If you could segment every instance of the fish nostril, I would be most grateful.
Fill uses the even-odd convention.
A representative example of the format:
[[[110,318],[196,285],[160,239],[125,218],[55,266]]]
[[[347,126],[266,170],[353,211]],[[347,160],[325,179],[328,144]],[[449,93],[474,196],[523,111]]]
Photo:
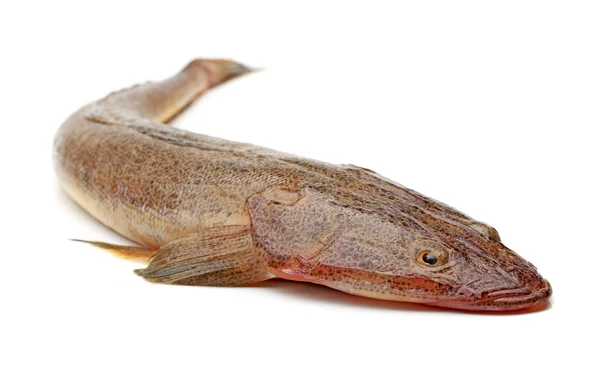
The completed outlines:
[[[551,296],[553,291],[549,281],[544,279],[543,281],[543,285],[540,291],[542,291],[545,293],[546,297],[550,297]]]

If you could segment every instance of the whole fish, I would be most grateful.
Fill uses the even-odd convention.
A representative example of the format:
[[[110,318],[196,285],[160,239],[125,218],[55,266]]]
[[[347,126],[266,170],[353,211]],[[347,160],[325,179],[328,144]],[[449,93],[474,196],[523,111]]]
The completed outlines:
[[[158,82],[149,82],[113,93],[78,110],[64,122],[55,137],[53,157],[56,171],[62,186],[75,201],[101,222],[140,245],[130,247],[97,242],[91,243],[123,257],[148,263],[147,267],[134,272],[152,282],[191,285],[237,286],[276,278],[315,283],[360,296],[471,310],[514,310],[545,302],[551,294],[551,287],[534,266],[503,245],[495,229],[448,206],[402,186],[370,170],[350,165],[333,165],[259,147],[179,130],[165,124],[208,89],[249,72],[249,68],[233,61],[196,59],[171,78]]]

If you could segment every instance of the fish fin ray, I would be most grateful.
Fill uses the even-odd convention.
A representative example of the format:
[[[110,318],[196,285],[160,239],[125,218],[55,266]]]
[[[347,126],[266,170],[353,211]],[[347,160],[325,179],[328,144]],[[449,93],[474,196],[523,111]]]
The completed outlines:
[[[148,264],[153,255],[157,252],[157,250],[138,246],[127,246],[95,241],[91,241],[76,239],[70,239],[73,241],[89,244],[93,246],[109,252],[115,256],[123,259],[140,263]]]
[[[159,283],[183,285],[234,286],[253,283],[266,280],[273,277],[254,254],[252,240],[248,226],[235,226],[213,227],[199,233],[189,235],[171,242],[160,248],[152,258],[149,265],[144,269],[138,269],[134,272],[149,281]]]

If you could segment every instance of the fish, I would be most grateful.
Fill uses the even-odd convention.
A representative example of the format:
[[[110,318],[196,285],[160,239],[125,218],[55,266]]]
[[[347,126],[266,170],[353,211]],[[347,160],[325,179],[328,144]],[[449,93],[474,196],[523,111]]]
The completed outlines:
[[[136,274],[153,283],[207,286],[245,286],[276,278],[322,285],[351,294],[377,299],[415,303],[468,311],[511,311],[547,303],[552,292],[549,282],[540,275],[535,266],[504,245],[494,228],[451,207],[403,186],[371,170],[353,165],[334,165],[253,145],[216,138],[175,128],[168,123],[209,89],[252,72],[251,68],[228,59],[195,59],[172,77],[123,89],[82,107],[67,118],[55,135],[53,149],[54,167],[60,184],[67,194],[97,220],[138,245],[126,246],[94,241],[86,241],[123,258],[144,263],[146,267],[134,270]]]

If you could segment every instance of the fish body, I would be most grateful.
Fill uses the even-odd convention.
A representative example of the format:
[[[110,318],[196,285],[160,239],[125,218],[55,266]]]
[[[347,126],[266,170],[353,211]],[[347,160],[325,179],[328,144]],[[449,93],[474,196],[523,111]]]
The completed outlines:
[[[193,61],[173,77],[159,82],[150,82],[119,91],[81,108],[68,118],[56,134],[54,145],[54,164],[61,185],[74,200],[101,222],[141,246],[125,247],[95,242],[94,244],[125,257],[146,261],[148,266],[135,272],[152,282],[195,285],[242,285],[277,278],[316,283],[356,295],[471,310],[508,310],[524,308],[546,301],[552,292],[549,283],[541,277],[534,266],[503,245],[495,229],[444,204],[424,196],[367,169],[350,165],[333,165],[248,144],[234,142],[177,129],[165,124],[208,89],[248,72],[248,68],[229,60],[197,60]]]

